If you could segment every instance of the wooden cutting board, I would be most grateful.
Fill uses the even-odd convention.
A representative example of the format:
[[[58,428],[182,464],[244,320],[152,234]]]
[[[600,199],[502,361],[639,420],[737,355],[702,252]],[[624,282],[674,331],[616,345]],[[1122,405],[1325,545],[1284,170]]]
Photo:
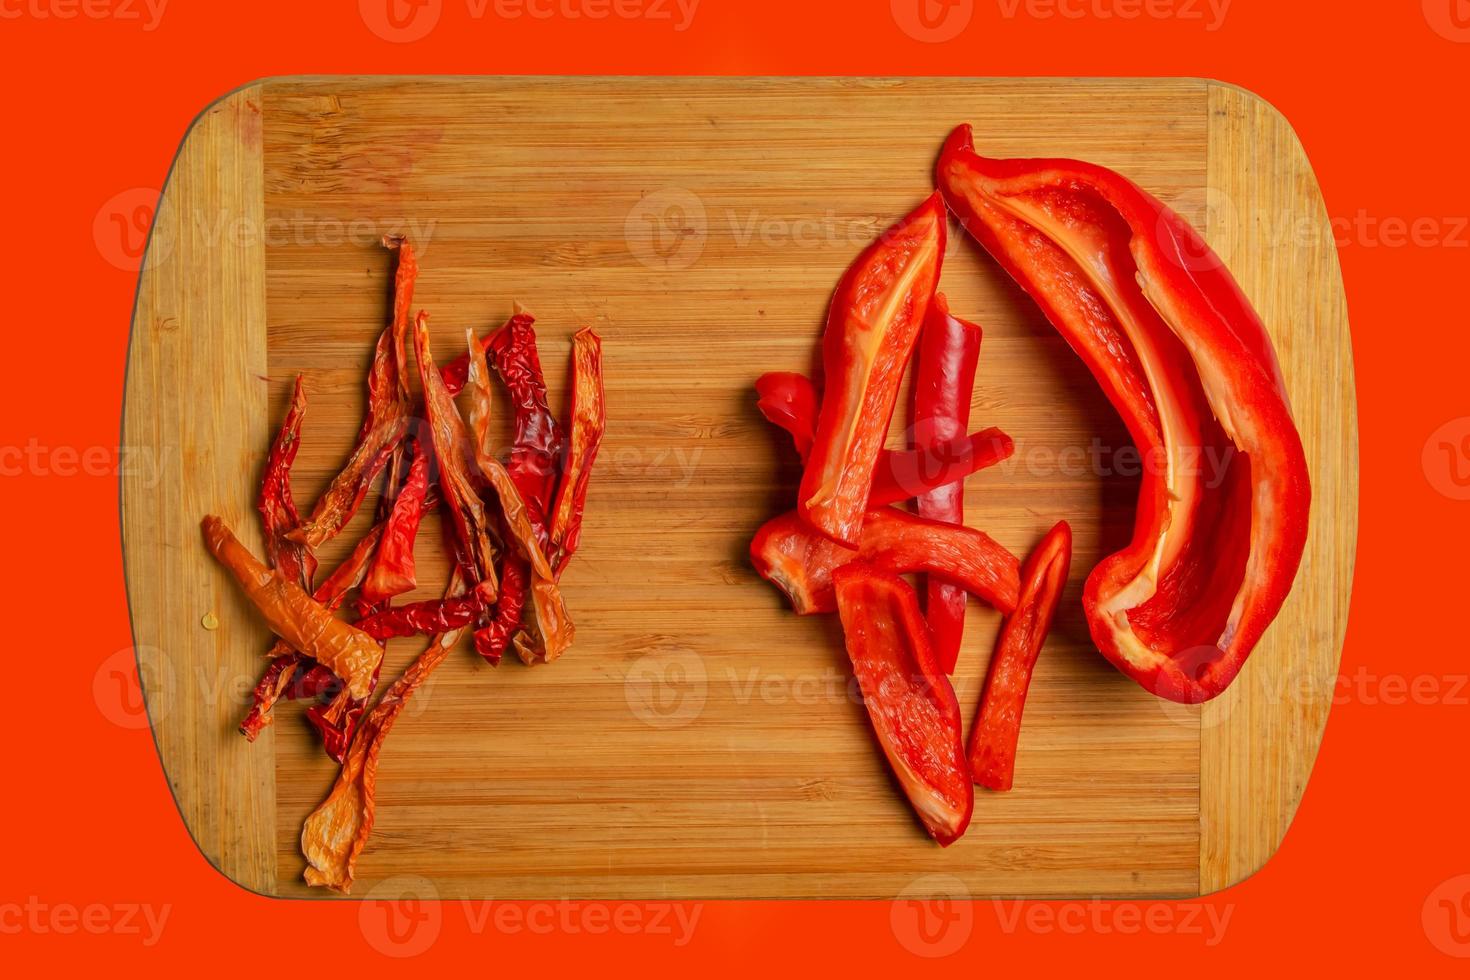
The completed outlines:
[[[125,444],[158,460],[159,470],[123,478],[125,564],[140,668],[162,761],[184,819],[206,859],[238,883],[267,894],[302,895],[299,826],[331,786],[335,770],[293,704],[255,745],[234,734],[268,636],[200,544],[198,518],[220,512],[260,551],[252,504],[265,451],[298,371],[311,399],[294,486],[306,509],[342,462],[359,423],[365,365],[386,314],[390,257],[374,241],[384,233],[412,233],[423,263],[415,304],[431,311],[436,354],[447,358],[523,303],[535,313],[554,403],[563,404],[569,334],[592,323],[605,339],[609,428],[590,496],[583,548],[563,583],[579,632],[571,654],[550,667],[489,666],[458,650],[396,725],[381,758],[377,828],[359,865],[358,896],[404,875],[445,897],[876,897],[944,891],[983,895],[1201,895],[1258,870],[1280,843],[1307,782],[1328,712],[1346,617],[1356,534],[1356,428],[1351,349],[1335,249],[1314,176],[1290,127],[1269,105],[1234,87],[1197,80],[394,79],[271,80],[230,94],[205,111],[186,137],[159,210],[134,320],[125,407]],[[1260,309],[1280,352],[1311,466],[1315,499],[1309,549],[1289,603],[1231,691],[1200,709],[1159,702],[1114,670],[1093,650],[1077,600],[1087,571],[1130,533],[1135,484],[1125,431],[1076,357],[1026,299],[956,228],[941,281],[955,311],[985,327],[972,420],[1013,434],[1017,458],[968,481],[967,519],[1022,555],[1059,516],[1077,532],[1072,582],[1031,688],[1014,793],[979,793],[969,835],[945,851],[925,839],[891,778],[849,688],[839,629],[831,617],[798,619],[748,565],[746,543],[763,520],[792,505],[799,470],[785,440],[757,415],[751,384],[765,370],[808,370],[833,284],[863,243],[930,192],[930,166],[947,131],[967,120],[990,156],[1076,156],[1119,169],[1197,223]],[[976,700],[999,617],[972,603],[955,690],[968,715]],[[444,568],[432,525],[419,539],[425,596],[438,589]],[[393,642],[385,669],[391,678],[419,651],[412,641]],[[323,552],[329,568],[366,520]]]

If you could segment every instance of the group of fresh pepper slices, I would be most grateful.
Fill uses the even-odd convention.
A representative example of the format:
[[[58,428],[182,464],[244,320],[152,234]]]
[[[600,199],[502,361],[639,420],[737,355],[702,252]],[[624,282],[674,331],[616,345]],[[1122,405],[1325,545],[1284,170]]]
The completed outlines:
[[[878,741],[924,828],[943,846],[962,836],[974,812],[973,784],[1004,791],[1012,787],[1020,723],[1031,675],[1068,578],[1072,534],[1065,520],[1052,526],[1024,563],[988,536],[963,525],[963,478],[1012,454],[1012,440],[994,428],[966,436],[981,330],[951,315],[938,286],[946,245],[947,210],[1027,292],[1092,371],[1127,426],[1144,462],[1133,539],[1091,571],[1081,597],[1090,632],[1103,655],[1148,691],[1176,702],[1199,703],[1221,694],[1234,678],[1291,589],[1306,540],[1310,494],[1307,469],[1275,351],[1261,321],[1219,258],[1181,217],[1125,178],[1097,165],[1062,159],[995,160],[976,154],[969,125],[949,135],[935,169],[938,191],[864,250],[847,270],[832,297],[821,349],[822,390],[801,374],[769,373],[757,381],[760,411],[790,434],[804,465],[796,509],[764,524],[750,545],[755,569],[784,592],[798,614],[839,613],[851,663]],[[960,709],[947,676],[956,666],[968,594],[988,602],[1005,615],[966,752]],[[912,449],[883,449],[907,367],[917,350]],[[902,577],[925,574],[926,603]],[[913,498],[916,514],[891,506]]]
[[[311,699],[306,715],[341,770],[328,797],[307,820],[301,837],[308,883],[347,892],[373,823],[376,765],[385,738],[407,701],[468,630],[478,654],[494,665],[509,647],[527,664],[551,662],[567,651],[575,633],[557,582],[578,544],[590,475],[606,425],[600,339],[587,327],[572,340],[572,390],[566,427],[550,411],[531,315],[521,312],[483,339],[466,330],[466,350],[441,368],[435,363],[424,311],[409,321],[417,264],[410,242],[393,238],[383,243],[398,253],[391,320],[377,341],[367,382],[367,409],[352,455],[303,521],[289,485],[307,401],[298,375],[289,409],[270,451],[258,497],[268,562],[258,560],[216,515],[201,523],[207,548],[229,571],[277,637],[240,730],[252,742],[270,722],[279,699]],[[444,544],[454,561],[444,598],[391,605],[394,598],[418,588],[413,551],[422,515],[442,505],[446,512]],[[316,550],[345,529],[380,476],[383,484],[375,522],[338,567],[318,584]],[[367,712],[378,681],[387,639],[427,634],[428,646]],[[507,464],[498,459],[490,440],[491,363],[514,405],[514,435]],[[350,624],[334,615],[356,589],[356,620]],[[410,391],[410,335],[423,399]],[[471,397],[467,423],[454,399],[467,388]]]

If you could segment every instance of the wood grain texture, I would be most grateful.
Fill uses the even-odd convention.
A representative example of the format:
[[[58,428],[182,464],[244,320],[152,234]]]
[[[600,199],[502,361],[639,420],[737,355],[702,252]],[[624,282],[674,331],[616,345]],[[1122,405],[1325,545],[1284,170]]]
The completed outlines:
[[[1276,852],[1294,816],[1308,780],[1331,706],[1347,617],[1357,532],[1357,428],[1352,351],[1334,236],[1312,168],[1290,124],[1270,105],[1248,92],[1221,83],[1210,86],[1208,238],[1269,326],[1293,400],[1294,415],[1302,437],[1315,495],[1307,549],[1294,591],[1235,686],[1201,710],[1201,888],[1208,893],[1254,874]],[[1251,165],[1264,158],[1277,162],[1270,168]]]
[[[946,874],[977,895],[1194,895],[1202,889],[1201,712],[1160,703],[1111,668],[1092,648],[1077,600],[1088,569],[1129,535],[1135,490],[1124,429],[1079,361],[1021,293],[963,236],[953,233],[942,282],[954,310],[985,328],[972,421],[1006,428],[1018,442],[1016,458],[969,481],[966,517],[1020,554],[1063,514],[1077,533],[1072,582],[1032,689],[1014,793],[980,795],[970,833],[947,851],[926,841],[889,776],[851,690],[835,619],[794,617],[750,568],[745,549],[759,523],[792,504],[799,474],[794,455],[756,413],[751,383],[764,370],[809,370],[833,284],[862,244],[929,193],[931,162],[950,127],[969,120],[987,153],[1078,156],[1117,168],[1186,212],[1213,184],[1211,88],[1201,81],[639,79],[319,80],[269,81],[262,95],[268,396],[255,453],[283,413],[292,377],[303,371],[310,401],[294,483],[305,507],[342,463],[360,418],[365,361],[386,314],[389,256],[373,243],[384,232],[408,232],[419,242],[423,271],[415,304],[430,311],[436,356],[458,353],[467,327],[484,333],[522,302],[535,313],[554,404],[563,403],[569,335],[589,322],[604,336],[610,428],[593,481],[582,551],[564,579],[578,643],[554,666],[486,668],[468,650],[454,654],[400,719],[382,755],[377,829],[359,865],[358,895],[394,875],[426,876],[443,897],[886,897]],[[279,894],[302,895],[299,826],[329,788],[334,770],[292,705],[275,726],[276,819],[245,828],[273,848]],[[962,705],[976,701],[999,617],[973,605],[955,686]],[[443,579],[436,524],[427,524],[418,555],[428,596]],[[243,467],[215,505],[233,514],[248,510],[257,468]],[[209,560],[199,547],[159,557],[201,575]],[[246,658],[259,648],[258,626],[236,622],[230,632]],[[1349,473],[1335,470],[1318,501],[1352,493]],[[388,649],[389,677],[419,651],[401,640]],[[1273,750],[1280,765],[1298,766],[1305,740]],[[1313,399],[1317,377],[1295,371],[1297,401]],[[177,403],[183,394],[160,385],[149,397]],[[322,554],[327,565],[349,544],[341,539]],[[1320,589],[1347,589],[1337,569]]]
[[[191,129],[174,164],[151,233],[132,326],[122,440],[130,453],[153,464],[125,469],[121,489],[124,555],[134,639],[149,715],[165,772],[183,818],[202,854],[230,879],[259,892],[274,892],[277,872],[269,842],[276,820],[273,740],[268,735],[251,747],[237,734],[240,688],[257,675],[265,634],[225,573],[200,556],[199,520],[208,511],[223,514],[257,553],[261,545],[248,488],[264,457],[267,435],[265,268],[260,237],[229,230],[261,228],[264,216],[259,85],[235,92],[206,109]],[[212,612],[219,628],[207,631],[201,621]]]

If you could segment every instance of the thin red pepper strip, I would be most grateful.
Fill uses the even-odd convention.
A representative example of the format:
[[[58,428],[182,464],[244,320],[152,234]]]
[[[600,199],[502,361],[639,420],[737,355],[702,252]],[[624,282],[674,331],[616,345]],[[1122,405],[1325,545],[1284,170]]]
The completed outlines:
[[[1094,641],[1108,659],[1147,689],[1170,700],[1194,704],[1217,696],[1231,683],[1290,591],[1305,543],[1310,497],[1309,476],[1275,355],[1263,325],[1219,259],[1182,218],[1120,175],[1095,165],[1065,160],[990,160],[973,153],[969,126],[951,133],[937,166],[937,181],[962,224],[1032,296],[1093,372],[1125,422],[1145,462],[1134,535],[1127,547],[1102,561],[1088,577],[1082,600]]]
[[[1010,458],[1015,450],[1013,440],[999,428],[992,427],[959,438],[937,442],[925,448],[899,451],[881,450],[876,464],[869,499],[869,508],[876,508],[910,499],[937,487],[943,487]],[[770,372],[757,379],[758,407],[767,420],[788,432],[803,462],[807,457],[816,423],[816,393],[812,382],[803,375],[784,372]]]
[[[454,630],[433,637],[426,649],[359,722],[332,791],[304,823],[300,845],[308,863],[303,879],[311,886],[324,886],[345,894],[349,892],[353,883],[355,864],[370,835],[375,817],[375,783],[379,757],[386,737],[413,694],[438,667],[459,639],[460,631]],[[464,590],[464,582],[456,570],[447,592],[451,598]]]
[[[391,505],[371,568],[362,584],[361,595],[364,601],[374,604],[412,590],[416,587],[414,546],[428,489],[428,456],[424,448],[415,444],[407,479]]]
[[[205,542],[213,555],[231,572],[240,588],[261,613],[270,629],[295,649],[326,667],[339,677],[354,697],[365,697],[371,690],[371,680],[381,663],[383,648],[372,638],[333,616],[330,610],[318,603],[296,583],[264,565],[239,542],[225,523],[217,516],[209,515],[200,523]]]
[[[492,453],[489,428],[492,399],[488,364],[473,335],[468,333],[468,386],[471,391],[471,428],[474,433],[474,455],[481,474],[500,499],[502,520],[531,574],[531,617],[524,617],[524,601],[522,605],[525,630],[516,640],[517,652],[526,663],[550,662],[560,657],[573,643],[575,631],[556,580],[556,574],[548,561],[530,517],[530,511],[510,474]],[[476,649],[488,659],[499,654],[492,622],[475,632]]]
[[[970,740],[969,757],[975,783],[999,792],[1011,789],[1020,725],[1031,677],[1068,576],[1072,543],[1070,527],[1064,520],[1053,527],[1027,559],[1021,572],[1021,591],[1016,610],[1005,620],[989,667],[987,680]]]
[[[837,605],[832,586],[834,571],[858,559],[880,570],[895,573],[923,572],[967,590],[1007,614],[1015,609],[1019,590],[1019,559],[979,530],[931,521],[891,508],[875,508],[867,514],[859,549],[850,549],[811,531],[793,511],[770,520],[758,531],[751,544],[751,559],[758,573],[786,593],[798,615],[833,612]]]
[[[979,327],[951,315],[945,297],[937,292],[921,333],[916,358],[914,408],[914,448],[924,450],[961,438],[968,429],[971,401],[982,335]],[[964,628],[967,594],[962,588],[933,578],[926,583],[925,614],[933,636],[936,655],[946,673],[953,673],[957,662]],[[923,518],[963,525],[964,485],[959,481],[934,488],[916,498],[916,512]]]
[[[271,565],[309,590],[315,575],[317,562],[311,551],[302,544],[288,540],[287,535],[300,525],[300,519],[290,484],[290,471],[300,446],[300,428],[307,407],[302,375],[297,375],[289,408],[270,450],[258,500],[258,507],[263,519],[267,558]]]
[[[599,336],[590,327],[577,331],[572,340],[573,377],[567,457],[560,478],[554,505],[549,516],[551,542],[556,554],[557,575],[561,572],[579,545],[585,502],[592,469],[606,426],[606,418],[601,345]]]
[[[289,536],[314,550],[337,535],[356,513],[378,473],[393,459],[408,428],[411,403],[408,385],[405,345],[409,311],[418,268],[411,245],[405,240],[385,240],[385,244],[398,250],[392,322],[377,341],[368,380],[367,410],[351,457],[316,504],[308,521]]]
[[[477,582],[475,589],[487,603],[493,602],[496,594],[495,548],[489,517],[470,471],[473,446],[463,420],[434,363],[427,326],[428,314],[419,312],[413,328],[414,347],[424,394],[425,412],[443,494],[465,558],[469,561]]]
[[[544,548],[550,548],[549,532],[545,525],[546,511],[551,505],[563,444],[560,425],[549,407],[546,388],[537,350],[532,316],[519,313],[489,339],[488,346],[497,373],[510,392],[514,413],[514,433],[508,470],[530,511],[529,517]]]
[[[905,370],[940,275],[946,240],[946,218],[940,197],[936,193],[866,248],[844,274],[833,296],[823,340],[824,392],[816,431],[799,490],[798,510],[803,520],[835,541],[856,546],[869,500],[875,466],[887,432]]]
[[[962,741],[960,709],[949,680],[938,664],[914,589],[898,577],[857,561],[838,569],[834,576],[837,601],[847,650],[874,730],[893,771],[927,832],[942,846],[948,846],[966,832],[973,811],[974,791]]]

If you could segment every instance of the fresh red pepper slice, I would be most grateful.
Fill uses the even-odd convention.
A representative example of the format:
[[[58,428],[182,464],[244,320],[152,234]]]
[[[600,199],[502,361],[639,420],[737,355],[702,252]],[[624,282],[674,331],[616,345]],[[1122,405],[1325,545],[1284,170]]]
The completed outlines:
[[[793,511],[768,521],[757,533],[751,544],[751,559],[758,572],[785,592],[798,615],[835,612],[836,602],[832,586],[835,570],[858,559],[876,568],[893,573],[923,572],[972,592],[1006,614],[1015,609],[1019,590],[1019,561],[1009,551],[978,530],[931,521],[891,508],[875,508],[867,514],[859,548],[847,548],[811,531]]]
[[[413,590],[416,586],[414,547],[428,489],[428,456],[423,447],[415,444],[407,478],[393,502],[370,570],[361,587],[362,600],[373,604]]]
[[[1009,459],[1015,450],[1013,440],[999,428],[992,427],[951,440],[939,440],[924,448],[898,451],[882,449],[876,464],[868,503],[871,509],[913,498],[930,490],[963,480],[966,476]],[[815,427],[817,398],[813,383],[803,375],[785,372],[770,372],[757,379],[758,407],[767,420],[788,432],[803,462],[807,459]]]
[[[969,757],[975,783],[1000,792],[1011,789],[1020,724],[1031,677],[1065,585],[1069,569],[1072,539],[1069,525],[1064,520],[1053,527],[1027,559],[1021,573],[1021,593],[1015,612],[1008,616],[1000,632],[970,740]]]
[[[914,411],[914,440],[916,449],[925,450],[962,437],[967,430],[982,333],[979,327],[951,315],[944,294],[936,294],[921,333],[916,357]],[[925,613],[934,639],[936,655],[946,673],[952,673],[957,663],[964,627],[967,593],[960,587],[932,578],[926,585]],[[963,525],[964,485],[954,481],[917,496],[916,511],[923,518]]]
[[[1305,543],[1310,497],[1309,477],[1276,356],[1262,323],[1220,260],[1183,219],[1125,178],[1102,167],[1070,160],[991,160],[975,154],[968,125],[951,134],[937,164],[936,179],[957,218],[1033,298],[1088,365],[1128,427],[1144,463],[1134,536],[1126,548],[1103,560],[1088,577],[1082,600],[1094,641],[1108,660],[1151,692],[1172,700],[1193,704],[1215,697],[1230,684],[1289,593]]]
[[[815,435],[798,494],[798,512],[815,529],[836,541],[855,546],[859,539],[879,453],[883,446],[905,370],[939,278],[946,242],[946,215],[937,193],[883,234],[860,254],[843,276],[832,299],[823,340],[824,392]]]
[[[960,709],[949,680],[936,661],[915,591],[900,578],[859,561],[838,569],[834,575],[836,597],[847,649],[872,726],[894,773],[929,835],[946,847],[966,832],[973,811],[974,791],[962,741]]]

